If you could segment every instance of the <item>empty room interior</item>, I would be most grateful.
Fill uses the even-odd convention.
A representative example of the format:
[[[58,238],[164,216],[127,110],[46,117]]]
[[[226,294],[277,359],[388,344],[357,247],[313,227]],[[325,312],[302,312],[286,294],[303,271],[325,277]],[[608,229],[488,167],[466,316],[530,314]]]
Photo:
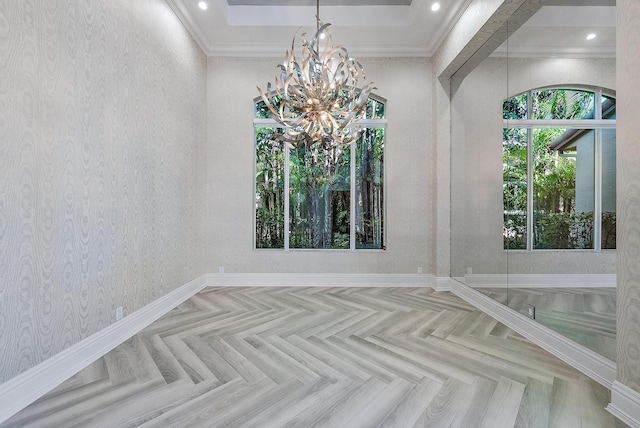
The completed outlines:
[[[0,427],[560,427],[640,427],[640,144],[635,136],[640,94],[640,1],[631,0],[0,0]]]

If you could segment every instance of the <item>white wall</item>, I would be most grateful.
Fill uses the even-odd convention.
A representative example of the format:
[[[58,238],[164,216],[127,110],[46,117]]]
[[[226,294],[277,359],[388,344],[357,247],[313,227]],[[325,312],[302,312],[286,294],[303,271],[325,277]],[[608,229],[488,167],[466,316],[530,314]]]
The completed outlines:
[[[471,266],[473,273],[491,274],[507,272],[507,259],[503,250],[502,229],[502,100],[530,89],[555,84],[570,84],[591,85],[615,89],[615,59],[531,59],[523,58],[509,59],[509,78],[507,87],[506,72],[507,62],[505,58],[487,58],[467,76],[452,98],[452,276],[463,276]],[[600,252],[564,251],[509,252],[508,273],[579,273],[610,274],[615,272],[615,251]]]
[[[123,306],[126,316],[205,272],[203,250],[205,164],[204,157],[206,90],[206,57],[164,0],[55,0],[49,1],[11,0],[0,3],[0,384],[113,323],[116,306]]]
[[[432,177],[427,168],[431,113],[431,68],[428,60],[423,58],[359,58],[366,70],[368,81],[373,81],[378,89],[373,92],[387,99],[387,113],[388,121],[385,159],[386,181],[386,236],[387,250],[382,252],[353,252],[322,250],[302,250],[286,252],[282,250],[254,250],[253,233],[254,202],[253,195],[254,165],[253,100],[258,94],[256,86],[265,89],[267,82],[273,82],[281,58],[209,58],[208,65],[208,210],[211,258],[210,264],[215,273],[221,265],[226,272],[259,273],[273,272],[396,273],[416,273],[419,266],[428,274],[429,248],[428,226],[430,219],[429,194]]]
[[[618,217],[617,230],[617,246],[619,258],[617,269],[617,369],[616,380],[640,394],[640,359],[638,355],[640,344],[640,313],[638,309],[640,305],[640,178],[640,145],[638,139],[638,118],[640,113],[638,105],[640,94],[640,56],[638,51],[640,44],[640,28],[637,23],[640,18],[640,3],[636,0],[617,0],[617,42],[618,62],[617,77],[619,82],[617,126],[618,136],[617,155],[618,193],[617,206]],[[635,393],[635,416],[639,415],[637,407],[639,396]]]

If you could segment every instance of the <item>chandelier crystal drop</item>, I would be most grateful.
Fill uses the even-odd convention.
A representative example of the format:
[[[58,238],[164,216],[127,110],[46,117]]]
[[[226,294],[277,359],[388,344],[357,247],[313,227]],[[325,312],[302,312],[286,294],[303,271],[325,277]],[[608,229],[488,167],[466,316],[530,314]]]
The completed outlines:
[[[319,0],[317,4],[317,30],[312,40],[306,40],[306,33],[302,33],[302,52],[299,60],[294,56],[295,36],[292,42],[291,51],[287,50],[283,63],[278,66],[281,70],[280,79],[276,75],[274,87],[269,82],[265,92],[258,86],[258,91],[272,117],[285,128],[284,133],[272,134],[272,138],[283,141],[292,149],[304,145],[311,147],[317,144],[326,150],[356,142],[363,130],[356,122],[364,117],[370,93],[374,88],[371,83],[361,86],[366,77],[363,66],[349,55],[346,48],[341,46],[333,46],[332,38],[327,29],[331,24],[323,24],[319,19]]]

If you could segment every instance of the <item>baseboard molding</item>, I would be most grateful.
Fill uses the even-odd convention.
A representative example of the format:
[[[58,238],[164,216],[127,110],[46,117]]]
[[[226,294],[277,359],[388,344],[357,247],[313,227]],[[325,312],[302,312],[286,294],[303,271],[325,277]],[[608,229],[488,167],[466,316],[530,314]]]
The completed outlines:
[[[453,278],[449,277],[435,277],[435,282],[433,287],[435,291],[451,291],[452,287]]]
[[[616,274],[471,274],[464,276],[462,282],[474,288],[491,288],[498,287],[521,288],[589,288],[616,287]]]
[[[466,301],[504,324],[591,378],[610,389],[615,381],[616,367],[614,362],[536,322],[464,284],[452,278],[450,282],[451,291]]]
[[[116,322],[89,337],[59,353],[36,366],[0,385],[0,424],[45,394],[137,333],[157,319],[188,299],[206,286],[207,275],[203,275],[186,284]]]
[[[611,402],[608,406],[607,409],[611,414],[631,427],[640,427],[640,393],[628,387],[620,382],[616,381],[612,384],[611,393]]]
[[[213,273],[207,275],[207,285],[212,286],[256,286],[273,287],[290,286],[313,287],[433,287],[434,282],[434,276],[429,274],[376,274],[322,273]]]

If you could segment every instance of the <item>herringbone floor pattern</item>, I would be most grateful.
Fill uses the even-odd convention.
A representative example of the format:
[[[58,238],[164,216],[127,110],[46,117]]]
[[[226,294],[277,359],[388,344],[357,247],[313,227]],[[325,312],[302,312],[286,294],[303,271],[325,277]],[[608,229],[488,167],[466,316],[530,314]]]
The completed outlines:
[[[372,427],[560,427],[615,427],[617,422],[604,409],[609,400],[608,390],[571,368],[511,330],[451,294],[423,288],[207,288],[2,425],[44,427]]]
[[[599,288],[483,288],[477,290],[527,316],[529,304],[535,307],[536,321],[578,343],[613,361],[616,361],[616,291],[615,287]]]

